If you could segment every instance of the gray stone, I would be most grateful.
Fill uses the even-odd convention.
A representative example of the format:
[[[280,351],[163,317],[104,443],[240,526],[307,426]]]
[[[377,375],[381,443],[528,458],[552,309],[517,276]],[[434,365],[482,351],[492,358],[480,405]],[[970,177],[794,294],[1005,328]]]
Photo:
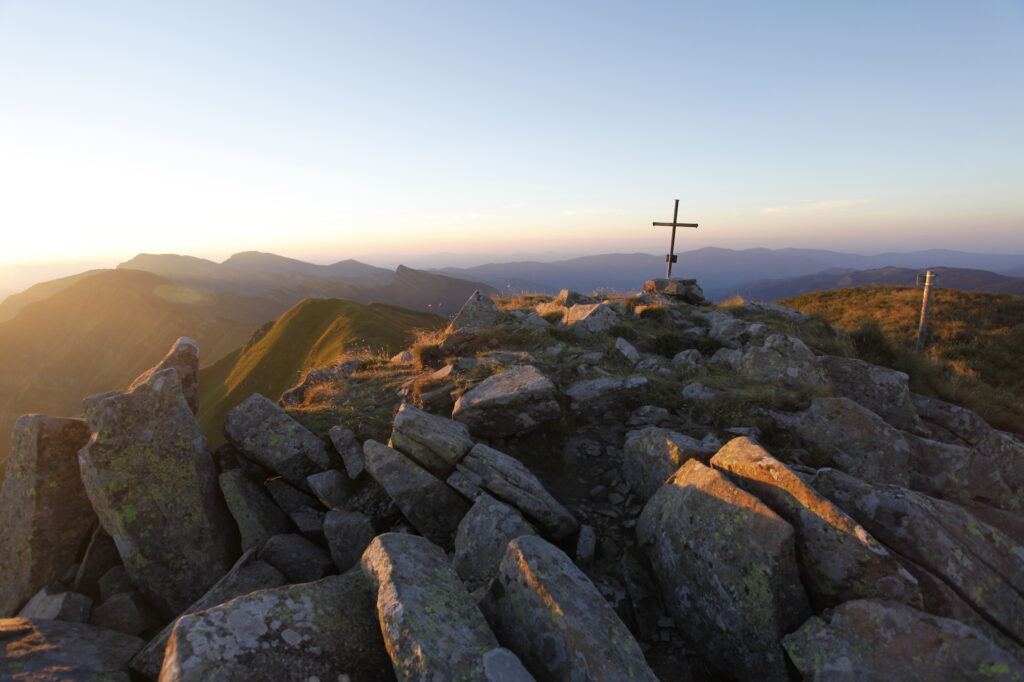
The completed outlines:
[[[561,408],[555,399],[556,391],[554,384],[535,367],[527,365],[511,369],[488,378],[462,395],[456,403],[452,415],[453,419],[466,424],[471,432],[492,438],[518,435],[535,429],[546,422],[558,419],[561,415]]]
[[[281,572],[289,581],[297,583],[314,581],[336,572],[335,566],[328,552],[299,534],[282,534],[271,538],[259,549],[258,558]]]
[[[175,342],[164,358],[154,366],[136,378],[126,391],[130,392],[149,381],[154,374],[163,370],[170,368],[177,371],[183,394],[193,414],[198,411],[198,385],[199,357],[200,353],[198,345],[194,340],[186,337],[180,337]]]
[[[332,559],[339,572],[345,572],[358,562],[364,550],[375,536],[373,526],[369,518],[362,513],[333,510],[327,513],[324,522],[324,533]]]
[[[706,464],[714,452],[708,449],[699,441],[683,434],[659,427],[649,427],[627,433],[623,449],[624,460],[622,468],[623,473],[633,492],[645,503],[681,465],[690,459],[695,458]]]
[[[577,411],[600,410],[612,405],[620,403],[624,398],[642,391],[649,383],[646,377],[640,376],[632,376],[624,379],[608,377],[580,381],[574,383],[564,390],[565,394],[571,399],[570,410]]]
[[[13,427],[10,454],[0,494],[0,588],[0,617],[11,616],[30,598],[42,588],[58,579],[75,561],[77,552],[91,532],[95,518],[81,481],[76,453],[88,441],[89,433],[84,421],[27,414],[19,418]]]
[[[506,648],[495,648],[483,655],[483,679],[487,682],[534,682],[535,678],[529,673],[515,654]]]
[[[581,566],[589,566],[593,561],[596,553],[597,545],[597,537],[594,529],[591,525],[580,525],[579,533],[576,545],[576,562]]]
[[[813,487],[853,517],[879,540],[943,579],[976,610],[1019,642],[1024,639],[1024,548],[996,529],[978,520],[958,505],[895,486],[863,481],[833,469],[822,469],[809,481]]]
[[[603,333],[619,322],[620,316],[611,305],[604,303],[595,303],[593,304],[575,304],[565,310],[563,323],[568,326],[579,336],[585,336],[597,333]]]
[[[788,307],[773,303],[750,301],[744,301],[742,305],[745,308],[756,311],[769,312],[786,318],[793,321],[801,322],[809,320],[811,316]]]
[[[245,455],[278,474],[299,488],[307,488],[306,477],[332,467],[331,462],[325,443],[285,413],[279,406],[260,394],[254,394],[228,412],[224,425],[224,432],[227,439]]]
[[[111,537],[101,526],[97,526],[92,535],[77,571],[72,586],[74,591],[82,593],[94,598],[99,597],[99,579],[111,568],[121,563],[116,545]]]
[[[414,527],[428,539],[444,546],[449,546],[459,523],[469,506],[460,496],[444,483],[397,451],[373,440],[368,440],[363,444],[367,471],[383,488]]]
[[[365,469],[362,447],[352,430],[334,426],[329,431],[329,436],[336,450],[341,457],[346,471],[351,479],[356,479]]]
[[[713,400],[725,392],[721,390],[707,387],[701,382],[695,381],[689,383],[684,386],[680,394],[685,399],[692,401],[704,402]]]
[[[307,484],[322,505],[330,509],[342,509],[352,494],[354,487],[349,478],[343,473],[335,469],[329,470],[307,477]]]
[[[616,339],[615,346],[617,350],[624,360],[631,366],[633,366],[640,362],[640,354],[634,346],[626,340],[620,337]]]
[[[292,524],[287,516],[271,499],[263,486],[255,482],[242,469],[233,469],[220,474],[218,480],[227,505],[238,527],[241,537],[241,545],[243,550],[258,546],[272,536],[287,533],[292,530]]]
[[[128,661],[144,643],[140,638],[79,623],[47,620],[31,620],[23,618],[0,619],[0,640],[4,645],[0,658],[0,678],[7,680],[23,680],[83,682],[129,682]]]
[[[400,533],[388,533],[376,537],[362,555],[362,570],[373,582],[377,591],[376,601],[378,622],[396,675],[401,680],[466,680],[483,678],[483,657],[499,645],[478,607],[472,600],[441,549],[424,538]]]
[[[728,676],[740,679],[789,680],[779,640],[802,623],[812,613],[801,583],[792,527],[761,502],[728,481],[724,475],[691,458],[648,501],[637,523],[638,540],[645,546],[669,610],[679,630],[696,646],[704,658]]]
[[[455,399],[452,394],[456,389],[455,383],[449,383],[435,389],[420,394],[417,399],[417,403],[425,410],[433,414],[449,416],[454,408]]]
[[[569,289],[563,289],[553,298],[553,303],[563,306],[568,307],[580,304],[593,304],[597,302],[594,298]]]
[[[731,349],[737,349],[743,346],[751,344],[760,345],[773,331],[765,325],[760,323],[750,323],[720,311],[715,311],[708,316],[709,325],[708,336]]]
[[[100,605],[92,609],[90,624],[130,635],[140,635],[152,629],[158,625],[158,619],[150,608],[136,592],[122,592],[112,596]]]
[[[476,290],[465,303],[451,323],[451,330],[490,327],[495,325],[500,321],[501,312],[492,299],[478,290]]]
[[[100,599],[101,603],[107,601],[113,595],[125,592],[130,592],[134,590],[134,586],[124,566],[119,563],[111,568],[100,577],[98,584]]]
[[[677,368],[689,373],[700,373],[706,370],[706,362],[704,357],[698,349],[688,349],[678,353],[672,358],[672,362]]]
[[[415,355],[409,350],[403,350],[390,358],[390,362],[393,364],[413,364],[415,361]]]
[[[845,603],[820,617],[812,617],[797,631],[783,638],[783,646],[805,679],[828,680],[837,682],[859,680],[900,680],[906,682],[932,682],[936,680],[1024,680],[1024,664],[974,629],[954,620],[933,616],[899,603],[874,600],[858,600]]]
[[[184,614],[198,613],[225,603],[234,598],[260,590],[275,588],[285,585],[287,580],[282,573],[266,562],[256,559],[258,551],[254,548],[247,551],[235,564],[230,571],[209,590],[205,595],[185,609]],[[146,644],[131,661],[131,670],[151,679],[155,679],[159,676],[164,657],[167,642],[170,638],[175,623],[171,622]]]
[[[726,472],[731,480],[758,498],[793,526],[796,533],[796,547],[807,586],[819,609],[860,598],[879,598],[900,601],[916,607],[921,607],[921,593],[917,582],[879,542],[846,514],[814,490],[762,447],[744,436],[730,441],[711,460],[711,466]]]
[[[657,680],[645,661],[643,653],[635,639],[588,577],[560,550],[537,536],[527,535],[512,540],[508,545],[497,574],[482,605],[489,621],[503,641],[539,680],[646,680],[653,682]]]
[[[374,614],[373,592],[368,580],[357,571],[312,582],[253,592],[207,610],[182,616],[175,624],[159,679],[163,682],[194,682],[213,680],[272,682],[284,680],[354,680],[381,681],[389,679],[388,659]]]
[[[859,359],[827,355],[819,358],[839,394],[860,404],[899,429],[921,433],[922,426],[909,391],[909,376],[905,373],[871,364]]]
[[[521,324],[526,327],[535,327],[543,329],[549,328],[553,325],[535,311],[532,311],[521,320]]]
[[[573,515],[551,495],[529,469],[515,458],[482,444],[477,444],[457,467],[457,472],[468,478],[477,486],[496,498],[519,509],[527,518],[534,522],[547,534],[556,539],[561,539],[576,531],[578,524]]]
[[[440,478],[444,478],[451,474],[459,460],[471,449],[474,444],[466,425],[458,421],[434,415],[408,404],[402,404],[395,417],[389,446],[403,453],[434,475]]]
[[[815,354],[798,338],[782,334],[771,334],[765,338],[761,345],[750,344],[738,350],[720,349],[711,359],[712,364],[723,365],[747,379],[762,383],[781,384],[805,389],[825,391],[831,389],[831,381]]]
[[[237,555],[236,527],[218,491],[217,472],[201,431],[182,393],[178,371],[169,368],[153,373],[149,380],[127,393],[113,395],[91,403],[86,415],[93,436],[79,452],[82,480],[93,507],[105,530],[112,536],[133,583],[164,617],[175,615],[201,595],[229,569]]]
[[[34,620],[57,620],[83,623],[88,621],[94,600],[89,597],[80,593],[70,592],[51,593],[44,587],[18,612],[18,617]]]
[[[314,388],[348,377],[360,368],[360,362],[356,360],[349,360],[333,367],[314,369],[307,372],[302,381],[284,392],[278,402],[283,407],[296,407],[303,404]]]
[[[536,533],[533,528],[516,509],[501,502],[486,494],[480,494],[469,511],[460,522],[456,536],[453,563],[454,568],[469,591],[474,592],[487,586],[496,573],[498,565],[504,555],[507,543],[521,535]]]
[[[671,413],[665,408],[651,405],[645,405],[638,408],[631,413],[627,421],[627,426],[634,427],[657,426],[673,420]]]

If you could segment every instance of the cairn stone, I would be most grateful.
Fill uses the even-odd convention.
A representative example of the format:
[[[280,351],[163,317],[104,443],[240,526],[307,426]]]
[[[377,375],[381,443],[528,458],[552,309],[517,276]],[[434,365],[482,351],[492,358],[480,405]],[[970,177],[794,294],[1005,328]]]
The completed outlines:
[[[89,440],[88,426],[81,420],[50,417],[42,415],[26,415],[17,419],[12,432],[11,451],[0,497],[0,617],[11,616],[41,588],[52,583],[74,564],[77,552],[90,533],[96,521],[81,480],[76,452]]]
[[[561,408],[555,399],[556,391],[554,384],[535,367],[528,365],[514,368],[490,377],[461,396],[455,405],[452,418],[467,425],[472,433],[483,435],[489,438],[519,435],[535,429],[547,422],[558,419],[561,415]]]

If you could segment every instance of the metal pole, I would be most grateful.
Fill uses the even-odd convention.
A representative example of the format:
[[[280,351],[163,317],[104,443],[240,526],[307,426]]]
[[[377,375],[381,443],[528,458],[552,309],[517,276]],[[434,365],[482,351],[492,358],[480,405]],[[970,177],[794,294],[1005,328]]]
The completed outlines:
[[[916,347],[916,354],[921,355],[924,351],[929,317],[933,280],[935,276],[931,270],[927,270],[925,277],[924,289]]]
[[[675,204],[672,225],[672,231],[670,243],[670,250],[667,261],[667,273],[666,278],[671,280],[672,263],[674,252],[674,241],[675,239],[678,220],[678,210],[679,200],[675,199]]]

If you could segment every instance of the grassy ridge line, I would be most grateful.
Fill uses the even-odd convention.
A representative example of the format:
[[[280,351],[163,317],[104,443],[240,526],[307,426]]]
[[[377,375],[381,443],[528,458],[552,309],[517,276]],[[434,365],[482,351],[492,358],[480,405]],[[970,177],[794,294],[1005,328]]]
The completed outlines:
[[[341,299],[305,299],[253,334],[249,342],[200,372],[199,422],[212,447],[223,442],[222,423],[228,411],[253,393],[260,393],[274,400],[298,381],[308,370],[332,366],[344,352],[359,349],[383,352],[390,355],[408,346],[416,329],[441,327],[448,322],[442,317],[386,304],[363,304]]]
[[[922,290],[910,287],[869,286],[816,292],[778,301],[783,305],[823,318],[836,327],[851,333],[859,356],[871,362],[892,367],[910,374],[912,390],[974,409],[997,428],[1024,433],[1024,363],[1020,363],[1020,350],[1024,345],[1024,297],[949,289],[934,290],[930,318],[927,357],[919,358],[913,354],[921,305]]]

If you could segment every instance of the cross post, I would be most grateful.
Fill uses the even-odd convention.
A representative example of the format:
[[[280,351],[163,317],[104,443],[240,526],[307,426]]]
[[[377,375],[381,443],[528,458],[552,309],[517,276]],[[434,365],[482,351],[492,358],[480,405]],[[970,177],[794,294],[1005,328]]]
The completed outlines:
[[[674,253],[674,245],[677,227],[697,228],[699,224],[681,223],[678,222],[678,214],[679,200],[675,199],[675,205],[672,223],[664,222],[652,222],[653,226],[672,226],[669,254],[666,256],[667,270],[666,278],[671,280],[672,265],[677,261],[677,257]]]

